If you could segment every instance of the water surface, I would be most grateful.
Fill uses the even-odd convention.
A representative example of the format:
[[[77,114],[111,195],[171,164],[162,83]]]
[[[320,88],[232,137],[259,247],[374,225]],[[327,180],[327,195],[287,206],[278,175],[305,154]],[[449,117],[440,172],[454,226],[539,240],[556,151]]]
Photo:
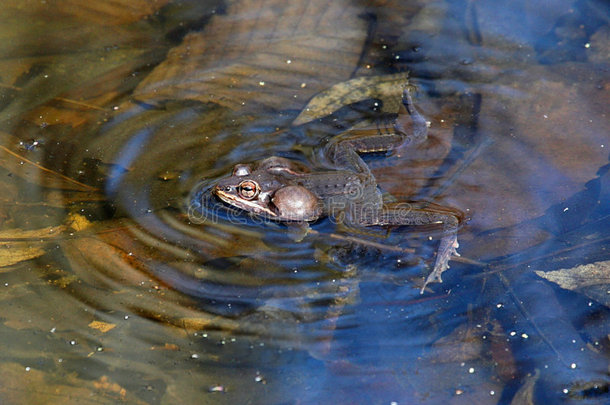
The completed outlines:
[[[530,394],[535,401],[598,403],[607,400],[609,375],[609,161],[608,5],[601,1],[383,1],[241,1],[88,2],[4,2],[0,16],[0,180],[5,191],[0,196],[0,343],[0,397],[3,403],[363,403],[522,403]],[[439,231],[415,229],[357,231],[343,228],[326,218],[315,223],[303,241],[286,225],[260,220],[223,206],[208,190],[235,165],[278,155],[311,164],[316,145],[359,121],[395,108],[396,94],[347,92],[351,103],[321,119],[296,120],[311,99],[332,86],[363,76],[373,88],[408,76],[418,108],[430,122],[429,140],[399,156],[372,156],[368,161],[386,198],[442,204],[465,212],[459,235],[461,255],[443,275],[444,281],[418,293],[434,261]]]

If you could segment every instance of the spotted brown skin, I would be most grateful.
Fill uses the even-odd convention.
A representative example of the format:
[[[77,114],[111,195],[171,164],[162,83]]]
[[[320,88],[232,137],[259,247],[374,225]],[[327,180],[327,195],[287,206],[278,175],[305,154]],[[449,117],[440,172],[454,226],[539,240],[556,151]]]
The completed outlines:
[[[459,221],[458,215],[447,209],[426,208],[420,209],[406,209],[404,205],[398,208],[384,204],[374,176],[359,154],[372,152],[391,151],[403,146],[423,142],[427,137],[427,123],[414,106],[408,90],[404,89],[403,96],[404,111],[391,126],[365,128],[349,131],[331,138],[322,148],[324,166],[335,170],[310,170],[302,164],[279,157],[269,157],[256,165],[240,164],[236,165],[230,177],[220,180],[212,192],[226,203],[253,214],[279,221],[290,221],[305,222],[314,221],[324,216],[339,218],[348,225],[365,226],[436,225],[442,227],[443,233],[434,269],[425,281],[424,288],[431,281],[441,281],[441,273],[449,267],[448,262],[453,255],[457,255],[457,232]],[[411,121],[412,130],[409,134],[404,129],[407,125],[406,119]]]

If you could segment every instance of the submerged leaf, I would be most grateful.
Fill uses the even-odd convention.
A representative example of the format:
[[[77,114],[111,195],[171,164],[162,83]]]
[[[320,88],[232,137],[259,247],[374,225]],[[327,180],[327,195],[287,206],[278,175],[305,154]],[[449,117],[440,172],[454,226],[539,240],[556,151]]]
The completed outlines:
[[[384,100],[383,107],[384,111],[394,113],[398,110],[400,99],[404,86],[408,84],[408,73],[398,73],[398,74],[370,77],[360,77],[336,84],[324,91],[316,95],[307,105],[294,121],[292,125],[300,125],[325,116],[329,115],[347,105],[370,98],[374,98]]]
[[[540,271],[534,271],[537,275],[560,286],[562,288],[582,293],[595,300],[605,305],[610,307],[610,297],[608,293],[610,290],[610,261],[601,261],[578,266],[568,269],[562,269],[548,272]]]
[[[18,228],[5,230],[0,231],[0,240],[5,241],[11,241],[25,239],[30,239],[37,240],[53,238],[57,236],[66,229],[64,226],[50,226],[48,227],[30,230],[23,230]]]
[[[130,23],[141,19],[152,14],[157,11],[170,1],[168,0],[122,0],[83,2],[80,0],[64,0],[56,5],[62,13],[70,14],[80,20],[102,25],[117,25]]]
[[[87,325],[93,329],[99,330],[100,332],[105,333],[115,328],[116,324],[104,322],[102,321],[93,321]]]
[[[594,285],[610,285],[610,261],[604,261],[602,262],[596,262],[578,266],[568,269],[562,269],[555,271],[546,272],[542,271],[534,271],[537,275],[557,284],[562,288],[572,290]]]
[[[43,255],[45,251],[41,246],[33,246],[27,243],[13,243],[9,245],[0,245],[0,268],[38,257]],[[0,270],[0,272],[4,270]]]
[[[335,83],[348,79],[357,66],[367,34],[366,22],[361,16],[363,10],[351,1],[341,0],[331,2],[320,0],[304,2],[290,2],[279,0],[241,0],[231,2],[225,14],[216,14],[202,32],[192,33],[186,36],[182,44],[170,51],[166,60],[160,65],[140,84],[135,93],[137,99],[149,103],[186,99],[217,104],[242,111],[247,108],[264,106],[276,109],[300,109],[311,96]]]

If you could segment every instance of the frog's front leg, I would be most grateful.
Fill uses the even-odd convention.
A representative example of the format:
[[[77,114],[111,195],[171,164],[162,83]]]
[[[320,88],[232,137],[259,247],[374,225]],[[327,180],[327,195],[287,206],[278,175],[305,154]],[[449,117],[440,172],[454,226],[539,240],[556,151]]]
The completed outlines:
[[[365,214],[360,219],[360,224],[368,226],[376,225],[383,226],[404,226],[441,225],[442,229],[442,236],[438,250],[434,268],[427,278],[420,292],[423,293],[426,286],[431,282],[442,282],[441,274],[449,268],[448,262],[454,256],[459,256],[456,250],[459,246],[457,239],[457,234],[459,223],[459,216],[446,209],[423,208],[419,208],[410,204],[403,203],[392,206],[386,206],[375,215]]]
[[[418,112],[413,103],[408,87],[404,88],[402,96],[402,107],[396,119],[391,123],[377,121],[364,123],[351,129],[345,133],[334,137],[324,146],[325,160],[331,163],[334,168],[350,170],[368,176],[372,176],[368,167],[359,156],[359,154],[375,152],[386,152],[393,151],[406,146],[421,143],[427,139],[428,125],[426,119]]]

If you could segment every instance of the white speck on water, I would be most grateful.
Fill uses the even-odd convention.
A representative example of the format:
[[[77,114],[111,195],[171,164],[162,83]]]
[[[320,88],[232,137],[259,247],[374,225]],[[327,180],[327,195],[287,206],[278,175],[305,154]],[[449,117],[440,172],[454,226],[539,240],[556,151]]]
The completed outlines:
[[[491,396],[494,396],[495,395],[495,391],[491,390],[490,393]]]
[[[529,337],[526,333],[522,333],[521,336],[524,340],[525,339],[529,338]]]
[[[255,382],[262,382],[264,385],[266,382],[263,375],[258,371],[256,371],[255,379],[254,377]]]
[[[25,369],[25,371],[29,372],[30,371],[30,367],[28,366],[26,366]]]
[[[588,47],[589,49],[591,45],[590,44],[590,43],[586,43],[585,42],[584,47],[588,49]]]
[[[515,336],[516,334],[516,332],[515,331],[511,331],[510,334],[510,336]]]
[[[191,359],[198,359],[199,357],[200,356],[196,353],[194,353],[190,355]]]
[[[303,88],[304,88],[308,85],[305,83],[301,83],[300,87]]]
[[[571,369],[576,369],[577,366],[576,363],[572,363],[570,366]]]
[[[263,81],[259,81],[259,85],[262,86],[266,85],[265,84],[265,82]]]
[[[291,64],[293,62],[289,59],[287,60],[286,61],[287,64]]]
[[[471,375],[472,374],[476,371],[475,370],[472,366],[471,369],[470,367],[468,371]]]
[[[569,207],[567,207],[563,209],[563,212],[567,212],[569,209]]]
[[[569,392],[570,391],[566,388],[565,388],[561,391],[565,394],[568,394]]]
[[[501,303],[499,303],[495,306],[498,308],[502,308],[503,306],[503,304]]]

